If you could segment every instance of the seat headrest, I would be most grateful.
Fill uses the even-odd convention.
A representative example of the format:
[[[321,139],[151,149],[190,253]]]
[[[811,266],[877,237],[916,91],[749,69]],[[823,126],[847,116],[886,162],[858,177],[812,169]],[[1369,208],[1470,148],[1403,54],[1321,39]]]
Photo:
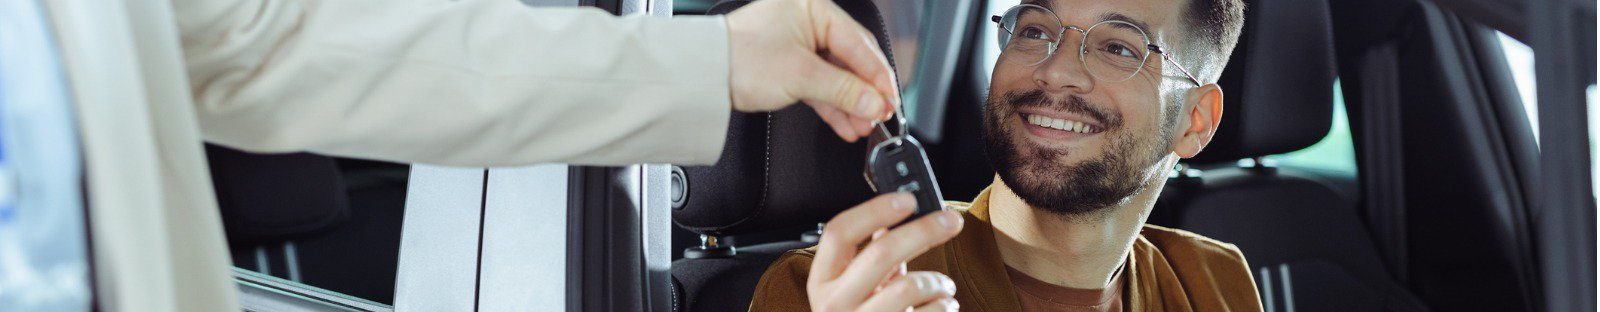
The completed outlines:
[[[824,222],[839,212],[865,201],[874,195],[863,175],[867,147],[865,139],[852,144],[844,142],[806,105],[793,105],[785,109],[768,113],[732,113],[724,150],[715,165],[682,167],[686,192],[679,204],[674,204],[673,219],[677,225],[700,234],[729,235]],[[886,29],[877,9],[870,0],[835,0],[837,4],[877,37],[885,55],[893,55],[886,39]],[[725,1],[713,7],[707,14],[726,14],[750,1]],[[889,62],[893,68],[894,62],[891,56]]]
[[[1285,153],[1302,149],[1318,142],[1328,133],[1332,119],[1333,84],[1336,74],[1329,3],[1321,0],[1247,0],[1245,24],[1240,39],[1218,83],[1224,91],[1225,105],[1222,121],[1212,141],[1203,152],[1185,162],[1197,164],[1231,162],[1239,159]]]
[[[301,238],[329,230],[342,223],[350,214],[344,180],[333,158],[306,153],[280,154],[255,154],[211,144],[204,144],[214,188],[227,238],[233,244],[270,243]]]

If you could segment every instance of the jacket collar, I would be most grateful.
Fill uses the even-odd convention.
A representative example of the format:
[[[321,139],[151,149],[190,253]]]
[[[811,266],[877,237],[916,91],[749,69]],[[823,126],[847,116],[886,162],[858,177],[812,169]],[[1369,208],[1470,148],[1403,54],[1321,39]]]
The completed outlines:
[[[957,298],[963,305],[963,310],[978,311],[1017,311],[1021,310],[1014,287],[1007,274],[1005,265],[997,246],[994,229],[990,221],[989,204],[992,187],[984,190],[964,209],[958,205],[954,208],[962,212],[965,222],[963,231],[942,247],[909,263],[909,269],[942,271],[951,277],[957,285]],[[1141,293],[1154,290],[1155,284],[1141,282],[1139,277],[1149,264],[1138,260],[1134,255],[1136,250],[1144,249],[1137,245],[1150,244],[1142,238],[1136,239],[1124,265],[1124,311],[1142,311],[1151,306],[1160,306],[1158,301],[1155,305],[1150,305]]]

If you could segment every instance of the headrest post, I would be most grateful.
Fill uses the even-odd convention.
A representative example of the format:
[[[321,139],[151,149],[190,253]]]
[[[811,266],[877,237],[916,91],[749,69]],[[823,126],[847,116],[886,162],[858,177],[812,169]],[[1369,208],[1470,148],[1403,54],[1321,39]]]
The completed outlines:
[[[1175,165],[1172,172],[1168,175],[1170,179],[1186,180],[1187,179],[1196,179],[1201,177],[1203,173],[1201,170],[1192,168],[1189,164],[1180,162]]]
[[[700,234],[701,242],[701,247],[713,248],[718,247],[718,237],[712,235]]]
[[[810,244],[815,244],[819,242],[821,237],[823,228],[826,223],[817,223],[816,230],[807,232],[801,234],[801,238],[802,242]]]
[[[699,246],[692,247],[684,249],[684,257],[690,259],[723,258],[731,257],[737,254],[735,246],[731,245],[724,245],[720,242],[721,238],[718,236],[707,234],[700,234],[701,242]]]
[[[1254,157],[1241,159],[1238,162],[1238,166],[1243,169],[1250,171],[1254,171],[1264,173],[1268,173],[1275,172],[1276,168],[1276,161],[1267,158],[1263,156],[1258,156]]]

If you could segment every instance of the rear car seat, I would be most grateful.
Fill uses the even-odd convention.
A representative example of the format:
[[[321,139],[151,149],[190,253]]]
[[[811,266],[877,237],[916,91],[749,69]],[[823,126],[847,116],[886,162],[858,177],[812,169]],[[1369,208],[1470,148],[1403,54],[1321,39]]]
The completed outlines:
[[[275,154],[255,154],[207,143],[205,148],[220,211],[234,266],[344,294],[384,303],[392,302],[395,271],[405,188],[404,166],[390,164],[338,159],[307,153]]]
[[[348,218],[349,212],[343,179],[333,158],[306,153],[280,154],[255,154],[217,145],[205,144],[205,150],[222,218],[230,245],[248,245],[279,242],[314,235],[332,228]]]
[[[676,311],[743,311],[747,309],[756,283],[769,264],[787,250],[809,247],[815,243],[815,235],[802,240],[802,233],[838,213],[871,198],[873,194],[863,175],[867,147],[865,140],[852,143],[842,142],[807,105],[795,105],[776,112],[752,114],[734,112],[723,153],[714,166],[683,167],[678,178],[685,192],[674,204],[673,218],[676,225],[701,236],[702,245],[684,250],[684,258],[672,263]],[[880,46],[887,55],[893,55],[887,41],[881,16],[870,0],[835,0],[837,4],[880,39]],[[774,234],[790,239],[757,245],[735,246],[731,236]],[[712,8],[710,14],[726,14],[750,1],[725,1]]]

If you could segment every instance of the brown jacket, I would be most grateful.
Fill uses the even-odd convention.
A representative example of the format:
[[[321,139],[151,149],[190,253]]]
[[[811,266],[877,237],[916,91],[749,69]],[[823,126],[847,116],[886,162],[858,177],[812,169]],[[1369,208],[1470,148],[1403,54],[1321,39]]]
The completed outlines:
[[[1127,266],[1129,270],[1123,306],[1129,311],[1262,311],[1250,269],[1243,256],[1235,246],[1182,230],[1146,225],[1132,245]],[[949,206],[962,212],[966,222],[962,234],[907,263],[909,271],[936,271],[948,275],[957,285],[956,297],[965,311],[1020,311],[1017,297],[995,243],[993,228],[988,222],[987,206],[989,191],[985,190],[970,205],[953,201]],[[757,284],[750,311],[808,311],[806,279],[815,252],[814,248],[789,251],[771,265]]]

